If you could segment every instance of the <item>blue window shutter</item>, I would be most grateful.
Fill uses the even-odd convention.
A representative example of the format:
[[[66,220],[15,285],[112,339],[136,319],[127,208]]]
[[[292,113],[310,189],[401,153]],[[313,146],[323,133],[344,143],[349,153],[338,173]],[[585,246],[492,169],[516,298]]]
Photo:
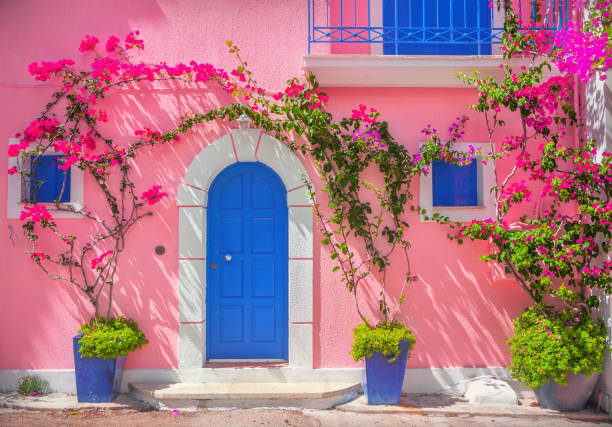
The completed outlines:
[[[384,35],[383,52],[386,55],[491,55],[491,44],[486,42],[480,43],[480,50],[477,39],[487,40],[491,33],[491,10],[488,6],[488,0],[383,0],[383,27],[391,29],[385,31]],[[453,39],[463,43],[452,43]]]
[[[55,202],[61,191],[64,179],[64,171],[58,168],[60,155],[41,155],[31,166],[31,171],[32,175],[30,191],[32,201],[43,203]],[[69,168],[66,175],[66,184],[60,202],[70,202],[70,188],[71,172]]]
[[[472,159],[472,163],[467,166],[461,166],[453,165],[441,160],[434,161],[432,165],[433,197],[433,206],[478,206],[477,159]]]

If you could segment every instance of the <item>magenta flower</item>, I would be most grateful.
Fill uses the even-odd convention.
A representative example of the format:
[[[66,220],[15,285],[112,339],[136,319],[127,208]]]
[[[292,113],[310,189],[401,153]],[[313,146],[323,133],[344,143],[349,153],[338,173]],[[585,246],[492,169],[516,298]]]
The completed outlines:
[[[150,206],[160,201],[164,197],[169,195],[165,192],[161,192],[161,186],[157,185],[142,193],[141,199],[145,200]]]
[[[35,223],[43,221],[51,221],[53,218],[44,205],[25,205],[20,215],[19,219],[22,221],[29,219]]]

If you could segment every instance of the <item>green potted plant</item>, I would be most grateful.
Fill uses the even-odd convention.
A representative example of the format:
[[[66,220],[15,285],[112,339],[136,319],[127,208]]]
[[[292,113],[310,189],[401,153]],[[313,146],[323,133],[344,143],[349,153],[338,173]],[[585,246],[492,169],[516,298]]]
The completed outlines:
[[[93,58],[88,70],[78,71],[73,68],[75,62],[68,59],[30,64],[29,71],[39,81],[54,79],[59,87],[43,110],[22,133],[16,135],[17,142],[8,146],[8,153],[13,165],[8,171],[9,175],[19,174],[24,197],[20,219],[26,242],[21,241],[10,226],[12,239],[20,243],[33,262],[51,279],[65,282],[79,290],[92,306],[93,316],[90,321],[81,326],[73,344],[78,401],[83,402],[99,402],[112,400],[121,382],[121,371],[126,355],[147,343],[145,336],[133,319],[112,316],[113,294],[118,285],[117,276],[120,255],[125,250],[128,233],[139,222],[152,214],[150,207],[168,195],[156,184],[141,193],[137,191],[133,176],[134,161],[142,148],[177,141],[178,135],[204,120],[204,116],[188,118],[177,128],[165,133],[138,129],[132,142],[120,146],[105,135],[104,123],[110,121],[107,112],[99,109],[98,102],[117,86],[136,83],[143,80],[193,79],[192,70],[178,65],[175,73],[166,65],[149,66],[132,64],[126,54],[129,49],[143,49],[143,41],[136,38],[139,32],[131,32],[125,39],[125,45],[116,37],[110,37],[106,44],[107,56],[103,58],[98,52],[98,39],[89,35],[81,42],[80,51]],[[71,196],[71,179],[77,172],[89,178],[92,185],[87,197],[93,203],[91,208]],[[57,213],[73,216],[88,224],[87,232],[71,233],[69,223],[58,224],[54,217]],[[57,245],[48,242],[52,238],[59,239],[59,251]],[[205,69],[214,74],[216,69]]]
[[[540,306],[534,306],[528,308],[520,317],[514,320],[514,334],[509,340],[512,363],[509,369],[513,377],[530,387],[534,388],[539,403],[543,407],[565,411],[577,411],[583,408],[589,398],[602,370],[604,359],[604,352],[609,349],[606,343],[607,330],[601,319],[593,321],[587,313],[579,314],[572,310],[556,311]]]
[[[319,92],[314,77],[310,77],[306,87],[301,86],[301,96],[293,97],[283,95],[291,129],[307,136],[307,144],[296,144],[295,149],[310,153],[314,158],[323,183],[323,191],[328,197],[326,211],[316,202],[313,185],[307,183],[315,213],[321,228],[322,244],[329,248],[330,257],[335,263],[333,270],[340,272],[342,280],[353,298],[362,323],[353,330],[354,342],[350,353],[356,361],[365,359],[366,365],[363,380],[364,391],[370,404],[399,404],[407,358],[416,341],[410,330],[399,322],[398,316],[406,287],[418,280],[411,270],[409,255],[410,244],[406,238],[408,223],[402,218],[412,197],[410,190],[414,161],[404,146],[396,142],[389,133],[387,123],[378,121],[379,113],[374,109],[361,105],[353,111],[351,117],[334,122],[328,112],[316,110],[313,114],[311,94]],[[373,302],[379,308],[373,319],[368,318],[362,308],[361,288],[380,286],[378,301]],[[388,274],[392,257],[397,253],[401,254],[401,274]],[[390,283],[397,285],[400,290],[398,294],[390,296],[387,289]],[[365,180],[366,171],[370,180],[380,179],[382,184],[378,187]]]
[[[465,82],[478,91],[478,101],[471,107],[484,115],[491,151],[485,152],[475,145],[467,157],[479,156],[494,167],[497,184],[491,191],[495,196],[495,215],[491,218],[460,224],[438,216],[433,218],[453,229],[449,236],[460,244],[466,239],[488,241],[492,252],[480,257],[485,261],[498,264],[525,292],[534,303],[515,321],[514,336],[510,338],[512,362],[510,372],[518,379],[535,388],[540,404],[545,407],[568,410],[581,409],[592,390],[603,363],[606,331],[600,319],[591,320],[600,301],[593,289],[609,295],[612,291],[611,262],[606,259],[611,250],[612,225],[612,205],[611,154],[603,152],[598,161],[595,141],[579,140],[580,116],[573,101],[576,86],[572,75],[548,75],[548,70],[555,66],[586,81],[598,71],[605,71],[610,63],[610,54],[604,49],[595,58],[585,45],[563,46],[572,52],[556,50],[549,37],[535,31],[522,31],[510,1],[503,1],[506,25],[503,37],[503,75],[501,79],[462,76]],[[609,6],[590,9],[588,25],[573,27],[559,32],[557,43],[565,37],[577,40],[585,38],[602,41],[601,31],[610,25]],[[458,165],[466,163],[466,154],[454,151],[452,141],[444,144],[433,132],[421,152],[423,168],[437,157]],[[497,136],[513,113],[523,126],[520,134]],[[518,56],[528,62],[516,71],[510,60]],[[498,168],[498,162],[511,160],[510,167]],[[567,141],[570,134],[578,139],[572,143]],[[583,393],[576,392],[579,383]],[[572,61],[581,61],[580,67]]]
[[[122,316],[115,318],[106,319],[100,316],[81,326],[73,341],[76,381],[79,401],[105,402],[110,401],[115,397],[121,384],[122,373],[127,355],[148,343],[143,332],[139,330],[137,323],[131,319],[126,319]]]

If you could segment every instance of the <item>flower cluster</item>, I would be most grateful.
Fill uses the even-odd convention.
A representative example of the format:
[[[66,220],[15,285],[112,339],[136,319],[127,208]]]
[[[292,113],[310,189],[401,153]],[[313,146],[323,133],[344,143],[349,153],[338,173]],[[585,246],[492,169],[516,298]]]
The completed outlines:
[[[102,268],[98,266],[100,265],[98,264],[102,263],[105,258],[109,255],[113,254],[114,252],[113,250],[109,250],[99,255],[101,256],[92,259],[90,264],[91,268],[91,269]]]
[[[96,45],[99,43],[99,39],[95,37],[88,35],[86,35],[85,39],[81,41],[81,43],[79,49],[80,52],[84,52],[91,51],[95,50]]]
[[[161,186],[155,185],[141,195],[141,199],[147,202],[148,205],[153,205],[160,201],[164,197],[169,195],[166,193],[161,191]]]
[[[66,67],[76,64],[73,60],[67,59],[61,59],[60,61],[54,62],[43,61],[39,64],[38,62],[34,62],[29,65],[28,69],[31,75],[35,77],[36,80],[45,81],[51,78],[51,77],[63,74],[67,70]]]
[[[20,221],[30,221],[34,223],[40,223],[51,222],[53,218],[44,205],[36,204],[34,205],[28,205],[24,206],[19,218]]]
[[[357,120],[361,120],[366,123],[376,123],[378,117],[380,113],[374,108],[368,109],[364,104],[360,104],[357,109],[352,110],[351,118]]]

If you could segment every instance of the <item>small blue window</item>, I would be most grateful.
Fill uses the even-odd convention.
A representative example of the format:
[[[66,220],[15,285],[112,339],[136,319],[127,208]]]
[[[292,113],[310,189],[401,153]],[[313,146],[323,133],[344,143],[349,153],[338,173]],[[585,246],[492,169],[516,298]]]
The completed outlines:
[[[492,9],[488,7],[489,0],[383,0],[383,17],[384,37],[383,54],[388,55],[491,55],[491,33]]]
[[[473,158],[471,164],[466,166],[459,166],[448,163],[442,160],[434,161],[432,165],[433,193],[433,206],[479,206],[478,201],[478,160]]]
[[[32,162],[31,169],[32,175],[30,189],[30,197],[32,202],[46,203],[55,202],[61,193],[61,197],[60,202],[70,202],[70,190],[71,172],[69,168],[66,173],[66,183],[62,194],[62,187],[64,183],[64,171],[58,168],[61,155],[42,155]]]

